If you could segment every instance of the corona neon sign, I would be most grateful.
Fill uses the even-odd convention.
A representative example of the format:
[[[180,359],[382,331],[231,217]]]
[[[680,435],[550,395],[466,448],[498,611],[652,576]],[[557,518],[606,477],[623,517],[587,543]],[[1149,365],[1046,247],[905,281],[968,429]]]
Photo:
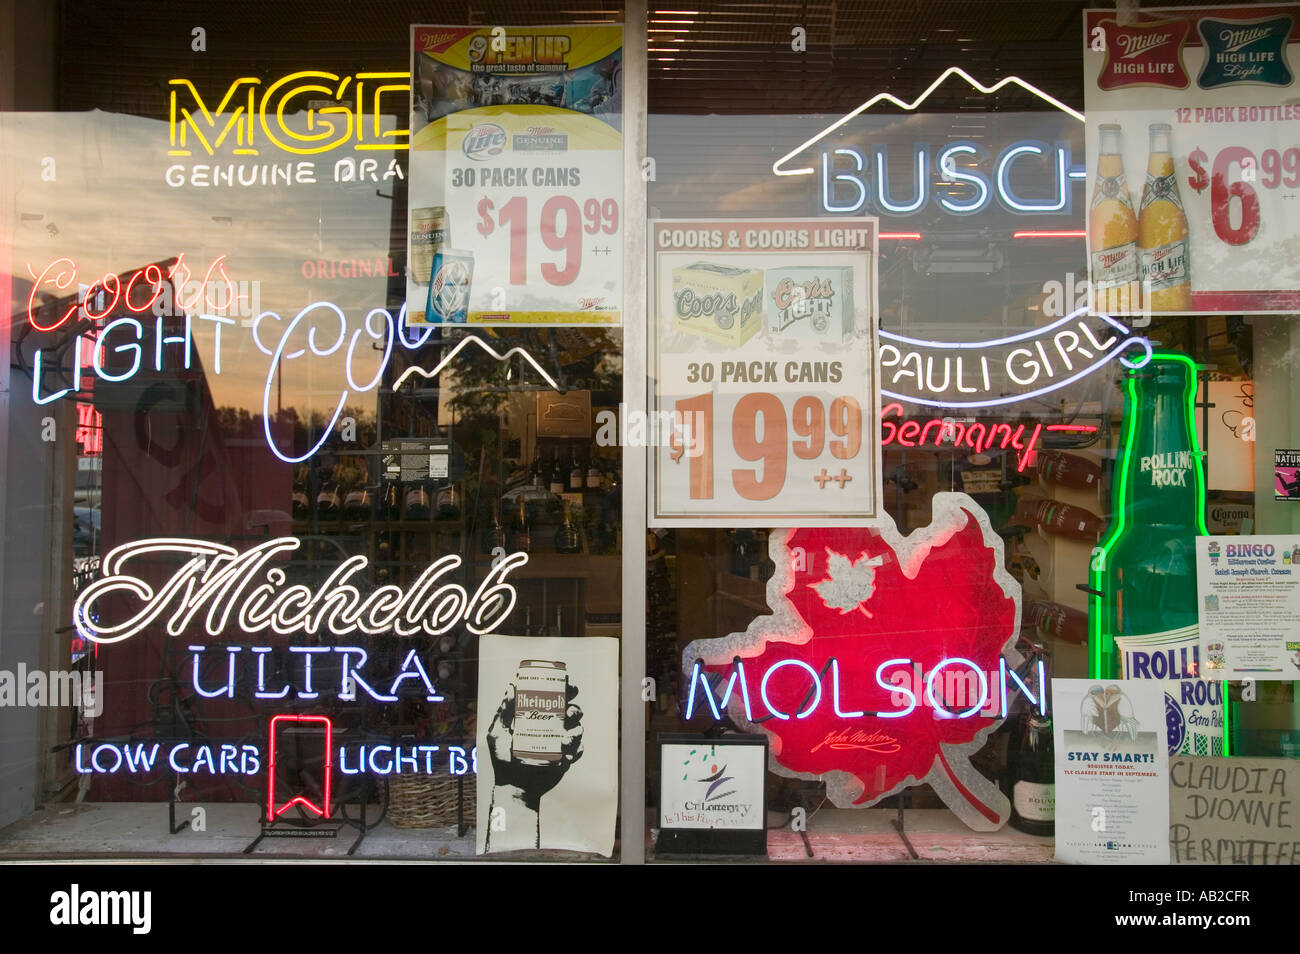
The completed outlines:
[[[100,578],[84,587],[73,606],[74,623],[80,636],[95,643],[121,643],[167,616],[166,632],[177,638],[200,621],[209,637],[217,638],[233,626],[245,632],[353,634],[442,635],[461,623],[474,635],[486,633],[504,621],[516,605],[516,593],[504,577],[529,560],[526,553],[510,553],[495,562],[472,596],[460,584],[444,581],[462,566],[460,555],[447,555],[430,564],[407,590],[390,583],[364,593],[348,580],[365,574],[370,563],[364,555],[349,556],[317,589],[301,584],[287,585],[287,571],[271,564],[302,546],[297,537],[281,537],[262,542],[241,553],[229,545],[186,538],[152,538],[119,545],[103,558]],[[131,572],[137,564],[170,556],[181,565],[157,588]],[[118,623],[105,622],[98,605],[117,597],[133,608]]]

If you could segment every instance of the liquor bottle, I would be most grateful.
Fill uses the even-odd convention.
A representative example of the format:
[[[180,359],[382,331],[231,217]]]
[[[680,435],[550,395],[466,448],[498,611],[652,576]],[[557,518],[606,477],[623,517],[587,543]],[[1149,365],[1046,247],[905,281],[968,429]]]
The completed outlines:
[[[543,488],[546,482],[541,456],[540,449],[535,451],[532,467],[530,471],[530,483],[532,487],[539,490]]]
[[[532,612],[531,607],[525,607],[525,630],[523,635],[529,637],[534,635],[532,620]]]
[[[318,519],[326,520],[337,518],[340,511],[340,504],[339,485],[336,479],[337,467],[329,480],[323,481],[316,499],[316,508]]]
[[[510,546],[513,551],[527,553],[531,551],[531,533],[527,517],[526,502],[522,495],[518,498],[518,510],[510,529]]]
[[[295,476],[292,491],[292,516],[294,520],[306,520],[310,512],[310,503],[307,489],[308,469],[304,466],[297,469]]]
[[[407,488],[404,501],[405,519],[410,520],[427,520],[431,514],[429,496],[422,482],[415,482]]]
[[[1096,490],[1100,485],[1101,469],[1098,464],[1078,455],[1057,451],[1039,451],[1037,464],[1039,477],[1043,482],[1071,489]]]
[[[1196,385],[1195,363],[1182,354],[1156,353],[1146,365],[1130,374],[1126,382],[1123,436],[1115,471],[1112,524],[1092,559],[1090,621],[1090,677],[1112,679],[1120,677],[1120,659],[1115,637],[1148,635],[1191,626],[1198,622],[1195,537],[1204,534],[1204,474],[1191,411]]]
[[[370,515],[372,500],[372,495],[370,489],[364,486],[355,486],[347,493],[343,505],[343,516],[348,519],[362,519]]]
[[[1051,836],[1055,833],[1054,813],[1055,801],[1054,749],[1052,719],[1031,710],[1025,719],[1019,745],[1010,761],[1014,767],[1012,772],[1010,825],[1032,835]]]
[[[1101,124],[1099,128],[1098,164],[1088,223],[1091,252],[1091,276],[1095,310],[1104,313],[1133,313],[1139,309],[1137,240],[1138,226],[1125,176],[1121,151],[1121,127],[1115,124]]]
[[[483,536],[481,543],[483,552],[490,555],[499,548],[504,551],[507,542],[506,531],[501,519],[499,501],[493,501],[491,520],[484,529]]]
[[[449,481],[436,492],[435,501],[435,509],[439,519],[457,519],[461,513],[460,494],[454,482]]]
[[[555,535],[555,548],[557,552],[565,554],[573,554],[581,552],[581,537],[572,517],[570,501],[566,498],[563,502],[563,509],[562,522]]]
[[[384,486],[382,503],[385,518],[389,520],[399,520],[401,513],[401,496],[397,481],[387,481]]]
[[[549,484],[548,488],[551,494],[558,495],[563,493],[566,488],[566,479],[563,470],[561,469],[559,452],[557,451],[554,456],[553,461],[553,466],[550,473]]]
[[[1099,516],[1084,508],[1059,502],[1053,499],[1022,495],[1018,501],[1010,523],[1040,527],[1048,534],[1095,543],[1103,527],[1103,521]]]
[[[1146,309],[1153,312],[1188,311],[1192,305],[1187,221],[1180,195],[1170,146],[1171,128],[1169,124],[1150,124],[1150,149],[1146,181],[1138,217],[1138,237],[1140,272]]]
[[[585,482],[585,470],[582,466],[576,448],[573,450],[568,482],[568,490],[571,492],[576,492],[580,493],[584,488]]]
[[[589,457],[585,477],[585,490],[589,493],[598,493],[603,490],[602,483],[602,474],[594,454]]]
[[[1028,603],[1024,610],[1023,626],[1032,626],[1043,636],[1050,636],[1061,641],[1086,646],[1088,635],[1088,617],[1086,613],[1053,601],[1036,600]]]
[[[562,608],[557,604],[555,618],[555,625],[551,635],[558,637],[563,635],[562,612]]]

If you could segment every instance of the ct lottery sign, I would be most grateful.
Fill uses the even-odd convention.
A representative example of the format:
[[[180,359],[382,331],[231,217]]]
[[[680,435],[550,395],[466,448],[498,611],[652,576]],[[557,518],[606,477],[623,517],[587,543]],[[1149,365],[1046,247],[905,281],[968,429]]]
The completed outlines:
[[[874,525],[882,516],[879,431],[879,391],[876,371],[877,227],[875,218],[691,221],[651,221],[650,346],[650,521],[652,526],[743,526]]]
[[[412,27],[412,112],[409,190],[411,252],[407,286],[408,320],[413,323],[546,324],[617,324],[621,317],[622,241],[621,28],[616,26],[506,28]]]
[[[1300,5],[1140,9],[1122,21],[1115,10],[1088,10],[1085,20],[1085,92],[1090,207],[1088,237],[1095,310],[1115,314],[1166,313],[1288,313],[1300,310],[1300,149],[1295,131],[1300,111],[1293,61],[1300,40]]]

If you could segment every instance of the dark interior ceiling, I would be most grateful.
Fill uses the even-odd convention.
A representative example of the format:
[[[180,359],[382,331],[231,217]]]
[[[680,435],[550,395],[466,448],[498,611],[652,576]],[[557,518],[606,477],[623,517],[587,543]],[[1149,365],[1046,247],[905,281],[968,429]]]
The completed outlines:
[[[882,89],[910,99],[949,66],[961,65],[986,84],[1016,74],[1076,107],[1082,108],[1081,11],[1093,4],[1076,0],[814,0],[806,3],[733,0],[660,0],[649,6],[649,104],[652,112],[702,113],[843,112]],[[98,108],[163,118],[166,114],[166,78],[181,76],[222,88],[240,74],[278,75],[309,67],[346,71],[404,68],[410,23],[537,25],[558,22],[619,22],[623,4],[606,0],[415,2],[408,0],[186,0],[83,3],[64,0],[60,8],[60,103],[66,109]],[[934,109],[990,108],[990,101],[957,85],[934,94]],[[1033,104],[1025,93],[1011,91],[992,105],[1015,110]],[[190,30],[197,25],[207,30],[207,52],[191,51]],[[796,26],[806,30],[806,51],[791,49]]]

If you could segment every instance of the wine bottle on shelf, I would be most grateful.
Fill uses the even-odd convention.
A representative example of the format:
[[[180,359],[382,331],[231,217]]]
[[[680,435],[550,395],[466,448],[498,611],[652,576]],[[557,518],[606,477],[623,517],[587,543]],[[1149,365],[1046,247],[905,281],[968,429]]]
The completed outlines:
[[[455,519],[459,517],[461,512],[460,494],[455,483],[450,481],[437,491],[435,502],[436,513],[439,519]]]
[[[585,483],[585,470],[580,462],[576,447],[572,454],[571,464],[568,481],[568,491],[580,493],[584,489]]]
[[[401,513],[401,496],[397,481],[388,481],[384,484],[383,495],[383,510],[385,518],[389,520],[399,520]]]
[[[427,520],[430,515],[430,506],[429,497],[422,482],[415,482],[408,487],[405,494],[405,520]]]
[[[316,499],[316,509],[318,518],[324,520],[337,518],[340,510],[339,484],[336,478],[337,472],[337,467],[330,478],[321,483],[321,487]]]
[[[525,630],[523,635],[530,637],[534,635],[532,620],[532,611],[530,606],[525,608]]]
[[[296,470],[292,491],[292,516],[294,520],[307,520],[310,513],[310,503],[307,490],[308,470],[304,465]]]
[[[499,548],[504,551],[507,542],[505,528],[501,520],[500,507],[499,501],[493,501],[491,520],[484,529],[482,543],[483,552],[490,555]]]
[[[562,612],[562,608],[558,605],[556,606],[555,625],[551,635],[558,637],[563,635]]]
[[[533,488],[540,490],[545,486],[545,476],[539,448],[535,452],[532,465],[530,469],[530,483]]]
[[[348,519],[361,519],[369,516],[373,499],[370,489],[364,486],[356,486],[349,491],[344,499],[343,508],[344,517]]]
[[[549,483],[548,488],[551,494],[558,495],[563,493],[566,488],[566,479],[560,465],[560,458],[558,450],[554,456],[553,466],[550,473]]]
[[[1051,718],[1030,710],[1025,719],[1023,732],[1013,760],[1010,825],[1032,835],[1054,836],[1055,786],[1053,728]]]
[[[598,493],[602,491],[602,475],[594,453],[588,457],[588,463],[585,476],[585,488],[588,493]]]
[[[565,554],[575,554],[581,552],[581,536],[573,520],[570,501],[566,498],[563,502],[562,521],[555,535],[555,548],[557,552]]]
[[[518,500],[518,506],[517,513],[510,529],[510,546],[513,551],[527,553],[531,551],[531,533],[527,517],[526,501],[521,495]]]

